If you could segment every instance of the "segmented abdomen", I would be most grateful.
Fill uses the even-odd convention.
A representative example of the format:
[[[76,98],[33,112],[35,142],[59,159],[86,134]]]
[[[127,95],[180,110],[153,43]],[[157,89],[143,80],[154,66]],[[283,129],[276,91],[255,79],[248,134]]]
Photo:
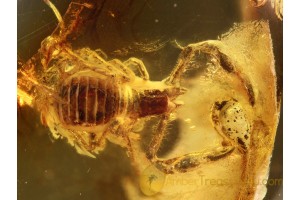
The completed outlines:
[[[73,125],[80,125],[87,126],[103,124],[107,123],[111,119],[117,114],[121,112],[124,104],[123,100],[120,96],[120,90],[117,84],[110,80],[104,80],[92,77],[85,76],[81,77],[74,77],[67,83],[62,86],[60,96],[64,101],[57,104],[58,108],[59,116],[60,120],[66,124]]]

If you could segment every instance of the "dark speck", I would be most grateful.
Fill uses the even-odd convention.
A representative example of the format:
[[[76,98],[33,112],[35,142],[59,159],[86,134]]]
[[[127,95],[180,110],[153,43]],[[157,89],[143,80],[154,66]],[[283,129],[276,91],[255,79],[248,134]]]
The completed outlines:
[[[246,149],[244,141],[239,137],[237,139],[238,143],[242,146],[243,149]]]
[[[83,110],[79,110],[79,120],[82,121],[84,120],[85,116],[84,111]]]
[[[217,102],[215,103],[215,107],[219,110],[221,110],[227,103],[227,101],[222,101],[221,103]]]
[[[92,132],[91,134],[90,132],[90,139],[93,140],[95,139],[96,135],[96,134]]]
[[[101,112],[97,112],[96,115],[96,121],[98,121],[103,118],[103,113]]]

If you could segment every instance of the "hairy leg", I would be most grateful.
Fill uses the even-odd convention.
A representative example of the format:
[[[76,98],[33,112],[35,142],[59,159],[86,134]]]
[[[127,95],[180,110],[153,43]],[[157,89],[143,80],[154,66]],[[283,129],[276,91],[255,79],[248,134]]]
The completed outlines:
[[[141,77],[145,80],[149,80],[149,75],[147,70],[144,64],[141,60],[140,60],[136,58],[133,57],[129,58],[126,62],[125,60],[124,65],[133,70],[133,72],[135,67],[139,72]]]
[[[174,158],[166,159],[161,159],[156,156],[159,149],[162,141],[166,133],[167,125],[170,119],[169,114],[162,116],[157,128],[154,136],[150,144],[147,154],[147,158],[160,170],[167,174],[180,173],[184,173],[195,169],[199,167],[203,164],[215,161],[225,157],[235,150],[234,146],[222,146],[200,152],[196,152],[190,153],[180,156]]]

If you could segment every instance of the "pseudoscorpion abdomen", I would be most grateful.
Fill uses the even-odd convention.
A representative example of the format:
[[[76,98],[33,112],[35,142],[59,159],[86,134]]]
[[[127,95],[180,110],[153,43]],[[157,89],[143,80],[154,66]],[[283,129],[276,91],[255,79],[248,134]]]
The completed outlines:
[[[64,124],[75,125],[98,125],[107,123],[111,119],[121,112],[124,107],[124,99],[120,95],[120,89],[116,83],[110,83],[111,81],[86,76],[80,77],[73,77],[73,78],[61,87],[60,97],[62,98],[64,103],[57,103],[59,113],[59,117]]]

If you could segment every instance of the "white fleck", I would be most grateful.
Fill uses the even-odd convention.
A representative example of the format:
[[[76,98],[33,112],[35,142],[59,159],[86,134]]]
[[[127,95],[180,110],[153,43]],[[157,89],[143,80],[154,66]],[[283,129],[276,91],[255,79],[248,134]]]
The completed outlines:
[[[26,184],[29,182],[25,181],[25,185]]]
[[[67,65],[65,68],[65,72],[68,72],[72,70],[73,68],[74,70],[74,65]]]
[[[88,168],[87,172],[88,174],[91,168]]]
[[[170,115],[170,119],[173,120],[175,120],[177,117],[175,113],[171,113]]]
[[[80,191],[79,195],[81,196],[82,194]]]
[[[157,19],[155,19],[155,23],[158,23],[160,21]]]
[[[176,2],[175,4],[174,2],[173,7],[176,8],[177,6]]]
[[[191,128],[189,129],[193,129],[197,126],[194,125],[189,127]]]
[[[190,123],[192,121],[190,120],[192,119],[188,118],[184,120],[185,122]]]

